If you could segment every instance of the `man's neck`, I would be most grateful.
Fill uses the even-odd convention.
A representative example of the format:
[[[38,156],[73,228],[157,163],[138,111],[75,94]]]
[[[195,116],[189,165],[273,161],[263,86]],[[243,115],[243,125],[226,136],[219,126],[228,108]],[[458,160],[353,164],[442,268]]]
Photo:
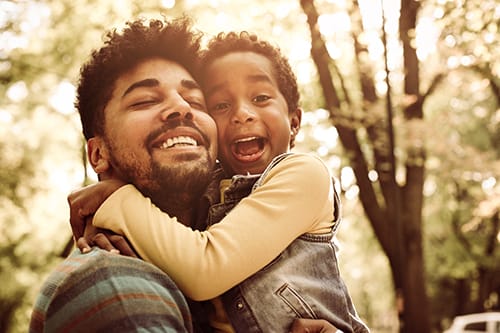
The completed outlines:
[[[152,198],[152,202],[165,213],[172,217],[176,217],[178,221],[187,226],[190,226],[195,216],[198,198],[194,198],[191,194],[176,193],[175,197],[169,197],[167,198],[163,197],[160,199],[156,198]]]

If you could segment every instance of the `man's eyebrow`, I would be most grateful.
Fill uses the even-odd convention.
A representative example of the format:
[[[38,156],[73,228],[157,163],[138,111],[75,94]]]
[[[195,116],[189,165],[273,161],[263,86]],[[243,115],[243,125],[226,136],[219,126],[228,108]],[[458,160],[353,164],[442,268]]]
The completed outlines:
[[[181,84],[184,88],[191,89],[196,89],[201,90],[201,88],[199,84],[193,80],[185,79],[184,78],[181,82]]]
[[[137,88],[144,87],[152,87],[159,86],[160,84],[158,80],[153,78],[149,78],[134,83],[128,87],[124,93],[123,92],[122,98],[126,95],[132,91]]]

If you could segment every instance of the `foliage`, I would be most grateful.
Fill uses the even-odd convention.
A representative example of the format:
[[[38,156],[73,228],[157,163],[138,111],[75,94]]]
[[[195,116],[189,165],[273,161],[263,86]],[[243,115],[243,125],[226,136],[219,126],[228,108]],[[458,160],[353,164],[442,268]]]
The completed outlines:
[[[72,101],[63,100],[72,97],[68,72],[76,72],[77,64],[70,61],[72,50],[64,48],[57,44],[65,45],[62,35],[49,28],[48,22],[49,12],[45,4],[27,1],[18,3],[1,2],[2,12],[8,13],[0,25],[0,40],[4,46],[0,55],[0,80],[2,84],[0,91],[0,188],[0,251],[1,255],[0,274],[3,286],[0,296],[1,331],[26,331],[29,313],[34,297],[34,292],[49,269],[56,262],[63,243],[69,239],[69,228],[66,223],[67,210],[65,200],[66,193],[75,186],[75,175],[81,174],[79,147],[81,143],[77,119],[72,114]],[[67,33],[66,37],[73,42],[72,47],[78,49],[74,36]],[[66,55],[60,52],[71,52]]]
[[[499,308],[500,281],[497,277],[500,272],[499,227],[498,221],[500,212],[499,187],[500,171],[499,158],[499,140],[500,129],[498,117],[500,104],[498,85],[500,68],[497,60],[500,50],[497,42],[499,34],[494,1],[467,1],[456,6],[448,1],[432,7],[441,19],[437,21],[442,30],[439,47],[441,58],[438,63],[448,69],[446,80],[426,106],[430,120],[429,136],[433,138],[428,165],[426,214],[428,218],[426,244],[429,271],[428,278],[429,291],[434,300],[433,307],[441,315],[434,319],[451,318],[457,314],[486,311]],[[464,19],[459,19],[464,11],[468,12]]]
[[[435,193],[427,199],[439,200],[438,205],[426,205],[430,219],[427,225],[427,247],[430,271],[428,276],[431,295],[437,301],[433,304],[444,317],[452,317],[456,314],[485,311],[499,308],[498,297],[500,282],[497,277],[500,272],[500,256],[498,236],[500,228],[498,223],[500,208],[498,179],[500,170],[497,139],[499,131],[498,123],[495,119],[498,105],[487,83],[476,71],[460,70],[450,76],[448,85],[445,89],[453,91],[445,100],[439,94],[429,102],[434,104],[434,124],[440,124],[439,128],[432,127],[435,144],[429,163],[427,185]],[[461,76],[461,81],[456,80],[457,76]]]
[[[386,73],[383,61],[380,9],[372,9],[370,18],[357,16],[356,3],[362,10],[375,1],[304,1],[316,4],[330,60],[329,69],[342,104],[343,117],[336,117],[332,125],[328,101],[317,78],[319,72],[310,56],[310,31],[299,1],[239,1],[217,0],[155,1],[70,0],[44,1],[0,1],[0,276],[3,286],[0,296],[1,331],[25,332],[32,301],[43,278],[60,259],[59,255],[70,236],[66,194],[92,177],[85,171],[79,120],[72,107],[78,68],[93,48],[101,43],[104,31],[134,17],[177,16],[187,13],[194,18],[195,25],[210,36],[222,30],[251,30],[278,44],[288,56],[298,75],[305,112],[297,150],[314,151],[325,159],[338,179],[344,202],[344,221],[339,233],[341,270],[352,293],[359,312],[377,332],[394,332],[397,325],[395,296],[390,263],[378,239],[380,235],[369,227],[369,218],[359,201],[366,193],[356,179],[351,151],[342,148],[340,133],[343,127],[354,130],[364,156],[387,152],[389,141],[381,135],[386,128]],[[417,29],[411,31],[420,67],[419,92],[427,96],[421,107],[426,117],[409,121],[405,112],[417,96],[405,93],[403,79],[404,67],[396,29],[388,23],[397,21],[399,3],[385,0],[389,49],[395,147],[399,184],[406,182],[404,167],[425,166],[423,226],[427,289],[430,297],[434,329],[439,330],[442,321],[459,313],[498,307],[499,281],[498,223],[500,202],[500,130],[499,101],[500,53],[497,3],[493,0],[441,1],[431,0],[420,1]],[[367,158],[367,177],[375,188],[375,202],[382,202],[383,193],[376,181],[385,164]],[[362,78],[373,77],[374,99],[366,99]],[[425,148],[425,158],[420,158],[412,149],[420,146]]]

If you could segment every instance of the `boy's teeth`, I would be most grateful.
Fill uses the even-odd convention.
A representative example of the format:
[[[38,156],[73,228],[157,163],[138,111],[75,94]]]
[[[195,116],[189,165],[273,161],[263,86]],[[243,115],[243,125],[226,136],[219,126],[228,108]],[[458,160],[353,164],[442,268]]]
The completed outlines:
[[[177,136],[179,137],[175,137],[167,139],[161,146],[161,148],[165,149],[170,148],[178,144],[194,146],[198,146],[196,140],[190,137],[186,136]]]
[[[251,141],[257,139],[257,137],[249,137],[241,139],[235,141],[235,143],[238,143]]]

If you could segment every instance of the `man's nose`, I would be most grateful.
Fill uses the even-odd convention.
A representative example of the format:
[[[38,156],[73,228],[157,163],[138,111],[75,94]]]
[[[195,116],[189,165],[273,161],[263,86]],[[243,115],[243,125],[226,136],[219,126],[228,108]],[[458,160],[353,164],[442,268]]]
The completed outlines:
[[[241,123],[241,124],[254,121],[256,117],[256,115],[254,111],[250,105],[243,103],[239,104],[239,106],[238,104],[233,113],[232,122],[235,123]]]
[[[162,121],[166,121],[173,120],[177,118],[184,119],[184,118],[188,119],[192,119],[193,117],[191,106],[185,99],[180,96],[172,96],[169,101],[169,104],[163,109],[161,113],[161,117]]]

